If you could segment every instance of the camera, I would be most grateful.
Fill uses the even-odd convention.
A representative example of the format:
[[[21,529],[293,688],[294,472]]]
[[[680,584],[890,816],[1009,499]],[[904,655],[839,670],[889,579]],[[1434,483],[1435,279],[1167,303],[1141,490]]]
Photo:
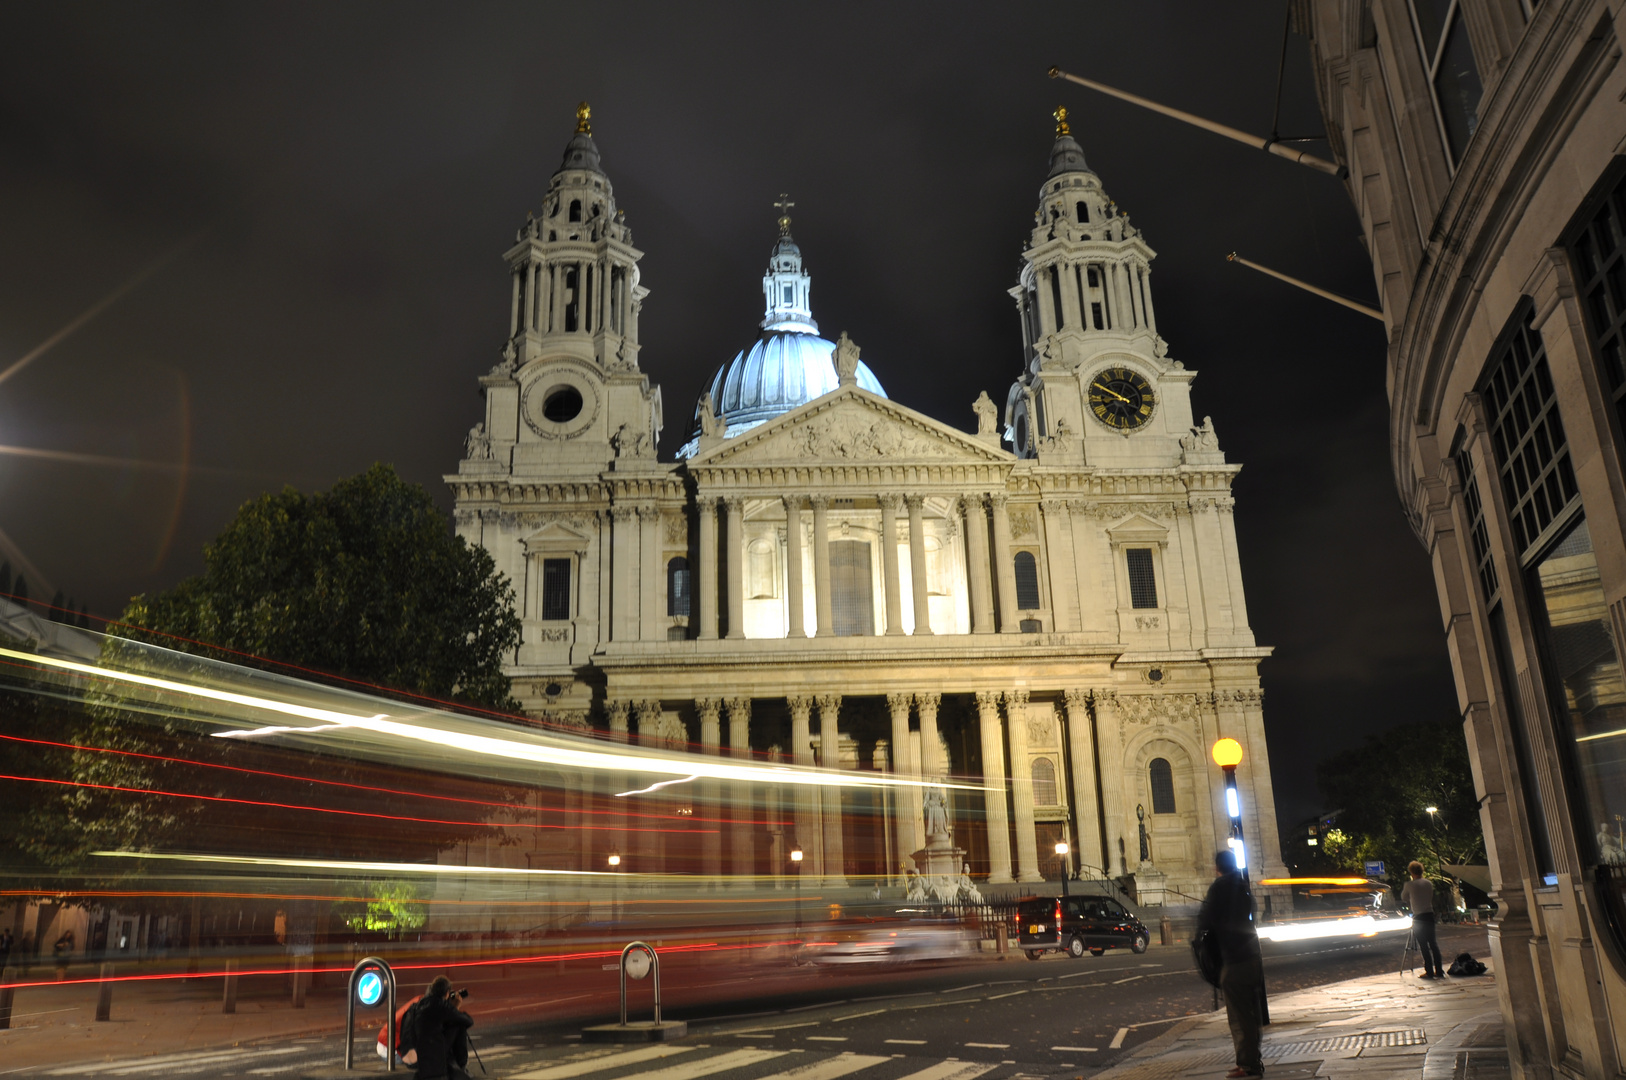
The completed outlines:
[[[470,992],[467,988],[463,988],[456,991],[456,996],[462,999],[466,999],[469,995]]]

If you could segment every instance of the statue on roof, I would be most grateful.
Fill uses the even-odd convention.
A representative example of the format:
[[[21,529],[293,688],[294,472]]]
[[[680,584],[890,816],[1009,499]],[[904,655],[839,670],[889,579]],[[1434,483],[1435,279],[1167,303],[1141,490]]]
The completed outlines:
[[[839,385],[844,386],[855,385],[857,381],[857,369],[860,357],[860,349],[852,341],[844,330],[840,335],[832,354],[832,358],[838,378]]]
[[[979,396],[973,404],[973,409],[977,418],[977,435],[983,435],[996,434],[997,424],[997,407],[985,390]]]

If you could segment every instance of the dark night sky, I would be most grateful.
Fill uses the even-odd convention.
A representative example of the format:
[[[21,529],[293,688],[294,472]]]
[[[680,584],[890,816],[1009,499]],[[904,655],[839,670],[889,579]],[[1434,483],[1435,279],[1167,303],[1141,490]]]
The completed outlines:
[[[134,592],[164,588],[201,568],[201,549],[245,499],[288,483],[310,491],[383,459],[451,505],[439,477],[456,466],[463,434],[482,413],[475,378],[494,363],[507,326],[509,284],[500,256],[557,167],[578,99],[590,100],[603,162],[644,258],[643,368],[665,389],[667,454],[682,437],[703,378],[754,337],[777,193],[789,191],[824,335],[849,331],[893,399],[967,429],[978,390],[1000,400],[1019,367],[1020,332],[1008,295],[1047,163],[1054,107],[1066,103],[1088,160],[1158,253],[1152,283],[1171,356],[1198,370],[1194,410],[1212,416],[1230,460],[1242,462],[1237,519],[1252,625],[1277,654],[1263,666],[1279,815],[1289,822],[1317,811],[1313,762],[1381,727],[1456,712],[1428,561],[1403,522],[1388,469],[1382,325],[1222,260],[1228,250],[1368,301],[1375,294],[1347,194],[1333,179],[1044,76],[1053,63],[1253,131],[1269,130],[1283,20],[1280,4],[1083,3],[1060,5],[410,5],[10,5],[0,17],[0,368],[11,364],[142,273],[152,273],[0,386],[0,445],[159,462],[165,469],[0,455],[0,527],[49,581],[109,616]],[[1281,131],[1319,132],[1305,42],[1291,42]]]

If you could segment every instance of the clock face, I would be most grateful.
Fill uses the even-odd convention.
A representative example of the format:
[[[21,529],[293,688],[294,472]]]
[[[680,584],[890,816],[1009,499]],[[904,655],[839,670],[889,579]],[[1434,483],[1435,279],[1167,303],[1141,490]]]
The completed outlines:
[[[1127,368],[1114,367],[1100,370],[1092,377],[1087,390],[1090,409],[1098,420],[1113,430],[1126,433],[1139,429],[1150,419],[1156,404],[1155,391],[1141,375]]]

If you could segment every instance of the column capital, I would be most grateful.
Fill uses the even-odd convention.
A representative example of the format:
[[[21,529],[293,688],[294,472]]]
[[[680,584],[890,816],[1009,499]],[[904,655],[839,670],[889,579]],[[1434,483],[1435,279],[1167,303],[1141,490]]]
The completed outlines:
[[[1082,689],[1070,689],[1064,691],[1064,700],[1069,713],[1078,716],[1085,715],[1090,699],[1090,691]]]
[[[842,702],[842,694],[822,694],[817,697],[821,718],[828,717],[833,718],[838,711]]]
[[[731,721],[750,720],[752,698],[743,696],[726,699],[725,704]]]
[[[828,508],[830,501],[830,496],[822,494],[814,494],[809,496],[808,500],[812,509],[816,511],[822,511]]]
[[[925,496],[915,494],[903,496],[905,504],[911,513],[918,512],[924,508]]]
[[[1001,694],[997,691],[978,691],[975,695],[979,710],[983,712],[997,711],[1001,700]]]
[[[650,505],[642,505],[637,508],[637,514],[640,519],[645,521],[656,520],[660,517],[661,511],[658,506]]]
[[[912,695],[905,693],[887,693],[886,700],[890,711],[895,714],[901,711],[907,713],[912,703]]]
[[[1029,690],[1018,689],[1004,691],[1002,697],[1007,709],[1016,708],[1025,710],[1029,702]]]
[[[702,722],[717,722],[719,717],[721,704],[720,699],[710,698],[696,698],[694,704]]]
[[[605,713],[611,731],[625,733],[628,729],[628,717],[631,710],[631,703],[624,700],[612,700],[605,703]]]
[[[781,502],[788,514],[795,514],[800,512],[806,500],[804,496],[797,494],[787,494],[781,496]]]
[[[996,511],[1004,511],[1008,502],[1008,495],[1002,492],[994,492],[987,495],[989,505]]]
[[[788,695],[786,699],[789,710],[794,714],[809,715],[811,712],[816,699],[811,695]]]
[[[1091,691],[1091,700],[1098,709],[1102,708],[1117,709],[1117,693],[1114,689],[1098,688]]]
[[[722,503],[724,504],[731,515],[737,513],[743,509],[744,496],[740,495],[726,495],[721,498]]]
[[[890,492],[892,493],[883,493],[877,496],[878,500],[883,507],[895,513],[900,509],[903,504],[904,498],[900,493]]]
[[[940,706],[942,695],[937,692],[927,692],[913,694],[914,703],[923,713],[927,711],[936,712]]]
[[[631,521],[637,514],[637,507],[624,504],[615,504],[610,509],[610,514],[615,522]]]

